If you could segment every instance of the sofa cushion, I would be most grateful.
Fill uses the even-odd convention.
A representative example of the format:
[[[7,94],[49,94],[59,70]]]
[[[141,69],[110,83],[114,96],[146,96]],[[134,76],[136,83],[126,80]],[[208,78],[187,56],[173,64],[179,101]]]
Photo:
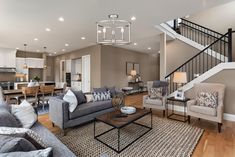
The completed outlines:
[[[36,149],[33,144],[24,138],[19,137],[15,137],[0,135],[0,153],[14,152],[17,151],[29,151],[36,150]]]
[[[76,91],[72,90],[72,91],[76,97],[77,99],[77,103],[78,105],[84,103],[86,103],[86,98],[83,92],[81,91]]]
[[[8,109],[2,107],[1,109],[0,107],[0,127],[4,126],[7,127],[21,127],[21,123],[18,121],[17,120],[8,110]]]
[[[52,155],[52,148],[47,148],[45,149],[37,150],[26,152],[19,151],[17,152],[3,153],[2,152],[1,157],[52,157],[53,153]]]
[[[146,97],[145,103],[155,105],[160,105],[158,106],[162,105],[163,105],[163,104],[161,99],[151,99],[148,97],[147,99]]]
[[[150,93],[149,97],[152,99],[157,99],[162,97],[161,88],[150,88]]]
[[[82,104],[77,107],[74,111],[75,112],[69,113],[70,120],[71,119],[73,119],[83,116],[94,113],[95,112],[106,109],[111,108],[112,106],[111,100],[105,100],[107,101],[103,101],[91,102]]]
[[[195,105],[191,105],[189,109],[194,112],[206,115],[212,116],[216,116],[217,114],[217,112],[215,108],[208,107]]]

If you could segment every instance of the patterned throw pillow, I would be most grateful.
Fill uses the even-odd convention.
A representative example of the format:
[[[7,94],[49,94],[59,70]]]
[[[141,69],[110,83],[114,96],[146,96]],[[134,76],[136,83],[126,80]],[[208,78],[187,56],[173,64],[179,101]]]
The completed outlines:
[[[107,91],[103,92],[94,92],[93,95],[93,100],[94,102],[99,101],[110,100],[111,98],[111,96],[110,91]]]
[[[202,92],[200,93],[199,93],[196,99],[197,103],[196,104],[200,106],[203,106],[212,108],[216,108],[218,104],[218,92]]]
[[[158,99],[162,98],[161,88],[150,88],[150,93],[149,98],[152,99]]]
[[[24,138],[30,142],[38,149],[42,149],[47,148],[46,144],[43,141],[39,135],[35,132],[29,129],[23,128],[4,127],[0,127],[0,135],[4,135],[14,137],[20,137]]]

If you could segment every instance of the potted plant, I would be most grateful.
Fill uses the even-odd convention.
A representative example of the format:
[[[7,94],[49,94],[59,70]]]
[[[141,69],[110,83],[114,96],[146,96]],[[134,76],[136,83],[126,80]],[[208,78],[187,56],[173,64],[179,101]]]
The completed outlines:
[[[34,78],[34,82],[35,81],[39,83],[40,79],[38,76],[34,76],[33,80]]]

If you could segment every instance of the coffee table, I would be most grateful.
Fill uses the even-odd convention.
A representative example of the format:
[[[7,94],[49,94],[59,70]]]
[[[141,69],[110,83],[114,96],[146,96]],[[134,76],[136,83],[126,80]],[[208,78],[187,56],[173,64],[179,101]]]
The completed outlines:
[[[129,115],[126,117],[118,117],[119,114],[120,116],[120,111],[118,110],[104,114],[95,118],[94,125],[94,138],[105,145],[118,153],[119,153],[125,149],[136,141],[143,136],[152,129],[152,111],[150,110],[140,109],[136,109],[136,112],[133,114]],[[147,128],[147,131],[144,132],[139,136],[124,147],[122,148],[120,148],[120,133],[121,129],[125,127],[130,124],[133,124],[138,125],[142,127]],[[113,147],[107,143],[98,138],[105,134],[115,129],[117,129],[118,138],[118,142],[117,149]],[[102,122],[112,127],[112,128],[104,132],[97,135],[96,134],[96,122],[99,122],[97,121]],[[145,125],[137,122],[136,121],[142,118],[147,115],[150,115],[151,118],[150,123],[151,123],[150,126]]]

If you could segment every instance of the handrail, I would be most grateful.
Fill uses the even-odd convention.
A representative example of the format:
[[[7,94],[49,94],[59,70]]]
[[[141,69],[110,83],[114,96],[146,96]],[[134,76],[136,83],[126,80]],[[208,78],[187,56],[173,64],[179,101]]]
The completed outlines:
[[[195,25],[203,28],[204,29],[206,29],[212,32],[220,35],[222,36],[224,35],[220,33],[208,28],[195,23],[182,18],[179,18],[183,21],[186,21],[187,22]]]
[[[189,59],[187,61],[177,68],[172,72],[165,77],[165,80],[167,78],[175,72],[181,68],[192,60],[196,57],[202,53],[204,53],[204,51],[210,48],[210,47],[221,39],[228,36],[225,35],[228,35],[228,32],[223,35],[218,39],[213,42],[201,51]]]

